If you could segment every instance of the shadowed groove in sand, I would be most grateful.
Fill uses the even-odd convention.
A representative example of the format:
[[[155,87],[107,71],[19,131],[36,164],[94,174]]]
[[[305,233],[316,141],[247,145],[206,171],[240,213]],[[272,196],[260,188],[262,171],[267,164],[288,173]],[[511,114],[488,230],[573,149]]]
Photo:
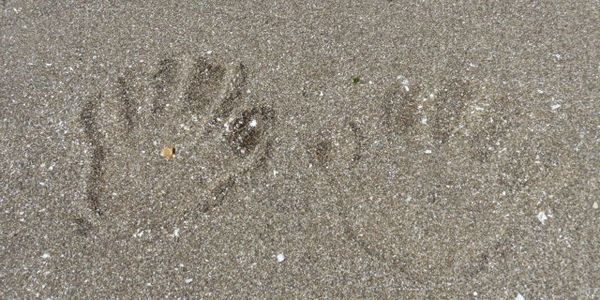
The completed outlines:
[[[462,115],[466,113],[467,103],[473,103],[473,96],[471,90],[467,81],[462,79],[452,78],[443,82],[442,88],[436,96],[434,104],[435,112],[431,120],[432,132],[434,140],[440,144],[444,144],[448,142],[458,128],[460,121]]]
[[[122,111],[123,119],[124,117],[126,131],[128,134],[132,132],[134,125],[134,117],[136,108],[131,97],[131,90],[124,77],[120,77],[117,79],[118,91],[117,97],[119,101]]]
[[[418,87],[408,89],[404,86],[398,83],[387,88],[383,96],[383,115],[384,125],[391,133],[398,134],[405,134],[418,123],[418,97],[420,90]]]
[[[226,198],[230,191],[234,187],[236,180],[236,176],[230,175],[224,180],[216,185],[211,191],[211,197],[212,197],[209,201],[201,203],[199,207],[199,211],[203,213],[207,213],[211,210],[224,203],[225,198]]]
[[[224,82],[226,71],[224,66],[218,63],[214,63],[201,56],[194,61],[189,78],[190,82],[185,91],[185,100],[186,108],[192,112],[197,113],[205,113],[205,111],[210,105],[214,99],[218,98],[221,89]]]
[[[254,150],[257,145],[261,142],[261,139],[264,129],[261,128],[264,127],[265,123],[270,121],[273,116],[271,108],[267,107],[255,107],[255,108],[244,110],[238,118],[237,118],[230,124],[231,132],[228,136],[228,141],[231,148],[237,156],[244,157]]]
[[[98,95],[95,99],[92,99],[85,104],[80,116],[83,126],[85,135],[92,147],[91,170],[87,182],[86,197],[91,209],[99,215],[104,214],[100,207],[100,201],[104,177],[104,172],[105,150],[98,139],[99,134],[95,118],[98,102],[102,95]]]
[[[161,60],[158,64],[158,69],[151,79],[153,88],[155,89],[156,93],[152,103],[152,112],[156,114],[157,113],[162,113],[164,110],[167,103],[165,102],[169,99],[168,94],[173,91],[173,87],[177,86],[176,85],[177,67],[177,61],[171,58],[167,58]]]
[[[358,122],[351,121],[350,123],[349,121],[349,126],[353,134],[356,141],[356,145],[354,151],[354,153],[352,159],[353,163],[356,163],[361,160],[362,156],[363,146],[365,138],[364,134],[361,129],[357,123]]]
[[[242,99],[243,95],[242,91],[245,89],[247,77],[247,73],[245,65],[240,63],[236,68],[235,75],[232,79],[231,85],[234,87],[229,90],[213,113],[215,119],[221,118],[222,119],[231,114],[231,113],[239,103]]]
[[[93,228],[93,224],[90,221],[80,217],[79,217],[72,219],[72,221],[76,227],[74,232],[79,236],[86,237],[89,235]]]
[[[241,158],[247,158],[247,156],[252,156],[249,164],[234,171],[233,170],[214,186],[210,191],[210,200],[206,203],[202,203],[199,207],[199,211],[203,213],[207,213],[211,210],[223,204],[239,178],[252,171],[263,166],[269,157],[270,143],[268,136],[269,130],[273,124],[274,113],[271,107],[267,106],[263,106],[242,111],[240,116],[233,121],[231,133],[225,135],[229,145],[234,154]],[[251,126],[252,122],[257,122],[258,126]]]

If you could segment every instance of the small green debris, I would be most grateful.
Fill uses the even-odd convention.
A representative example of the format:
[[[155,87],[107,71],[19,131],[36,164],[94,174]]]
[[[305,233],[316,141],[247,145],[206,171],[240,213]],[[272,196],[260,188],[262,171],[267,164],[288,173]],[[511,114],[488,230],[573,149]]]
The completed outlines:
[[[356,76],[352,77],[352,83],[355,85],[360,83],[361,81],[360,77],[359,76]]]

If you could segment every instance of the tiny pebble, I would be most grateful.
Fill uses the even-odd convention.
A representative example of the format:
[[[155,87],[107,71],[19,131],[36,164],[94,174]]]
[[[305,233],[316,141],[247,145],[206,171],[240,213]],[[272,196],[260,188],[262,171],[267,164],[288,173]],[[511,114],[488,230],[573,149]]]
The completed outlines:
[[[515,299],[516,300],[525,300],[525,298],[519,293],[518,293]]]
[[[537,216],[538,220],[542,223],[542,226],[548,218],[545,213],[545,212],[541,211],[543,212],[539,212]]]
[[[279,253],[281,254],[278,254],[276,258],[278,259],[276,260],[280,263],[284,261],[285,259],[285,255],[283,253]]]
[[[171,160],[173,157],[175,153],[175,148],[170,146],[169,146],[162,148],[161,155],[162,157],[167,160]]]

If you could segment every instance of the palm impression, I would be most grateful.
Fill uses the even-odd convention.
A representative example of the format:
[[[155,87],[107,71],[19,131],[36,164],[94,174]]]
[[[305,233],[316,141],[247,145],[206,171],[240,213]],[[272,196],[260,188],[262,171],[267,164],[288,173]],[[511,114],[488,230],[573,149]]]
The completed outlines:
[[[214,59],[182,55],[127,69],[118,74],[108,87],[95,93],[83,109],[81,117],[85,133],[92,147],[92,159],[87,189],[87,203],[96,214],[117,220],[135,220],[141,218],[167,220],[189,213],[206,213],[223,203],[228,192],[235,186],[235,182],[259,163],[265,155],[272,111],[269,106],[250,99],[246,91],[246,68],[241,64],[226,64]]]

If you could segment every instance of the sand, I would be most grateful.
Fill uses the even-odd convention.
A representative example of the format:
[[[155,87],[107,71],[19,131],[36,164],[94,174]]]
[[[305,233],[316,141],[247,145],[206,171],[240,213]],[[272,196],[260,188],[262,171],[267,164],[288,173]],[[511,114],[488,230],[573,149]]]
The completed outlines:
[[[600,297],[600,209],[600,84],[600,17],[597,4],[567,1],[481,4],[477,3],[385,1],[103,1],[64,3],[4,0],[0,21],[0,169],[0,298],[277,298],[281,299],[368,298],[590,299]]]

